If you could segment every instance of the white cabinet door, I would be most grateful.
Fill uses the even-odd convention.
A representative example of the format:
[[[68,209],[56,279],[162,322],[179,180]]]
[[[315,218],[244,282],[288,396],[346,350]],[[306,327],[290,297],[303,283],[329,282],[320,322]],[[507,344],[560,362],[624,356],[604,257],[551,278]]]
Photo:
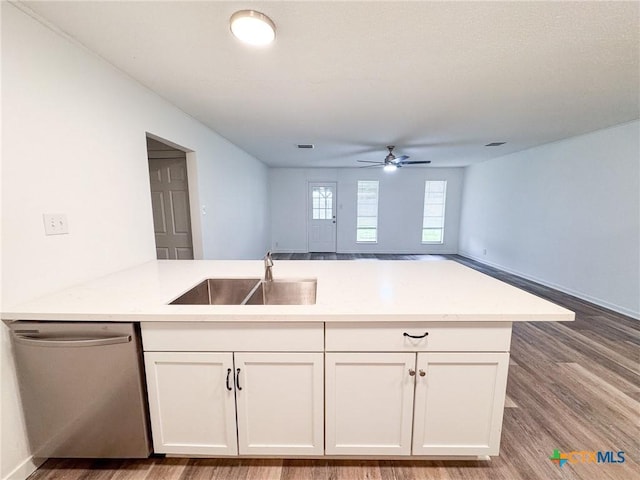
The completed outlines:
[[[235,353],[238,438],[240,454],[253,455],[323,455],[323,353]]]
[[[416,380],[413,455],[498,455],[499,449],[509,358],[509,353],[419,353],[417,363],[418,374]]]
[[[332,455],[338,454],[391,455],[409,455],[411,447],[413,400],[415,377],[409,374],[415,369],[415,353],[326,353],[326,453]]]
[[[153,439],[155,453],[178,454],[237,455],[235,404],[233,385],[233,358],[231,353],[151,352],[144,353]]]

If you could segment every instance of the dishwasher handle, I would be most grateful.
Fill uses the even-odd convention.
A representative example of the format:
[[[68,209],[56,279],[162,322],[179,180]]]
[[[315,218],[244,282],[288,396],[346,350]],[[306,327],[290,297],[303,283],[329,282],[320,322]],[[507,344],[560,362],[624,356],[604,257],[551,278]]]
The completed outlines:
[[[132,339],[131,335],[116,336],[110,337],[84,338],[79,339],[41,336],[24,335],[19,332],[13,332],[15,341],[20,344],[43,347],[90,347],[112,345],[116,344],[129,343]]]

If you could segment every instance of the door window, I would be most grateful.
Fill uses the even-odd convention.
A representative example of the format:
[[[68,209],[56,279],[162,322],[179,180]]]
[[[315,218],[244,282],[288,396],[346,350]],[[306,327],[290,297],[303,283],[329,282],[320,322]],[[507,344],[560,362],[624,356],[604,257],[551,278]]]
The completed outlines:
[[[319,186],[314,186],[312,189],[312,219],[317,220],[332,219],[333,215],[333,191],[331,187]]]

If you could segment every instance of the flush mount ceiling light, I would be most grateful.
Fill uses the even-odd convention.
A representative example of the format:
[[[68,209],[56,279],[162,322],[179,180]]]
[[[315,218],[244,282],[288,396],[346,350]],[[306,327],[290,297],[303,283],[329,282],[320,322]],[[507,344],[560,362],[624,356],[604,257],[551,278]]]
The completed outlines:
[[[271,19],[262,13],[252,10],[241,10],[233,14],[230,19],[230,25],[231,31],[235,37],[244,42],[256,46],[264,46],[270,44],[275,38],[275,25]]]

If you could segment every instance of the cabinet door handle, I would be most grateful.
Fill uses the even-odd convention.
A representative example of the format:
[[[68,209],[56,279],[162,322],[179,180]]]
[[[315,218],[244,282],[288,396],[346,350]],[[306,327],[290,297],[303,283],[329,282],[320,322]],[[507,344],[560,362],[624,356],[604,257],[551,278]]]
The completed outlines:
[[[409,369],[409,375],[413,377],[413,375],[414,377],[416,373],[415,370],[411,369]]]
[[[242,388],[240,385],[239,381],[239,377],[241,369],[239,368],[237,368],[236,375],[236,384],[237,390],[242,390]]]
[[[232,391],[232,388],[229,383],[231,371],[233,370],[230,368],[227,369],[226,383],[226,387],[228,391]]]
[[[412,335],[408,333],[404,332],[403,335],[403,336],[415,339],[426,338],[424,337],[428,336],[428,332],[426,332],[422,335]]]
[[[420,369],[419,371],[419,375],[422,377],[426,376],[426,372],[424,370]]]

